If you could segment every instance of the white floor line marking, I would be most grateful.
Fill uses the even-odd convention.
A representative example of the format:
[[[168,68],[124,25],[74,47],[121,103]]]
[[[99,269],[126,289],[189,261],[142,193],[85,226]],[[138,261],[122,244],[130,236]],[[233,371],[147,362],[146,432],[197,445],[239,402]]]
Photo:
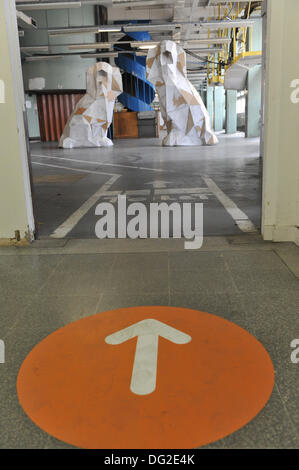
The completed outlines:
[[[48,164],[32,161],[32,164],[49,167],[58,168],[69,170],[73,171],[82,172],[93,174],[97,174],[111,176],[118,176],[120,177],[122,175],[117,175],[114,173],[110,173],[98,171],[88,170],[75,168],[58,165]]]
[[[155,319],[145,319],[110,335],[105,338],[105,343],[113,345],[117,345],[127,341],[137,336],[137,343],[135,353],[130,389],[134,394],[141,395],[146,395],[152,393],[156,388],[157,367],[158,357],[158,340],[160,336],[175,344],[185,344],[191,342],[191,337],[185,333]]]
[[[112,163],[100,162],[83,160],[67,158],[63,157],[51,156],[42,155],[38,154],[31,154],[32,157],[37,157],[42,158],[53,159],[70,161],[82,163],[87,164],[109,166],[126,168],[131,169],[145,170],[150,171],[163,172],[167,172],[167,170],[147,167],[143,167],[128,165]]]
[[[81,172],[94,173],[110,176],[109,180],[104,184],[87,200],[69,217],[50,235],[53,238],[64,238],[78,223],[83,217],[100,198],[121,176],[115,174],[99,172],[95,172],[87,170],[81,170],[72,168],[46,164],[36,163],[38,162],[31,162],[38,165],[39,165],[65,169],[75,171]]]
[[[230,215],[235,221],[240,230],[244,232],[257,232],[257,228],[255,226],[246,214],[241,210],[238,207],[217,185],[212,179],[207,177],[202,177],[208,187],[216,197]]]
[[[88,200],[83,203],[79,209],[78,209],[49,236],[56,238],[64,238],[78,223],[83,217],[92,207],[100,198],[103,192],[104,192],[113,184],[120,178],[120,175],[115,175],[110,178],[104,185],[100,187],[98,191],[91,196]]]

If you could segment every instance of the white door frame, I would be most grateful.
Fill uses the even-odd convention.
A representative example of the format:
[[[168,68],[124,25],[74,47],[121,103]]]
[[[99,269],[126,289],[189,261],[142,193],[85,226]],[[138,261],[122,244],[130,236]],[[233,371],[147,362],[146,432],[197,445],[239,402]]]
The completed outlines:
[[[20,153],[23,178],[28,227],[28,236],[31,241],[34,239],[35,229],[35,224],[32,199],[32,191],[30,179],[29,162],[29,156],[27,150],[26,135],[24,123],[25,104],[23,79],[20,55],[19,39],[16,14],[16,6],[14,0],[4,0],[4,9],[6,24],[8,39],[11,68],[13,83],[12,83],[14,95],[14,99],[18,129],[18,133]]]

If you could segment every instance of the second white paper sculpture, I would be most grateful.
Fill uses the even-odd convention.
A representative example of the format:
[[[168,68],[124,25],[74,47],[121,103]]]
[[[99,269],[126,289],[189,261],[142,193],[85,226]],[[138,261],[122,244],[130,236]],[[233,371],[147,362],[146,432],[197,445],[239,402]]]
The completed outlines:
[[[121,74],[119,68],[113,67],[109,64],[105,62],[99,62],[87,69],[87,92],[78,102],[74,110],[67,121],[64,131],[59,142],[59,147],[67,148],[82,147],[101,147],[112,146],[113,142],[107,137],[107,131],[112,121],[114,104],[117,97],[123,90]]]
[[[186,65],[186,57],[185,52],[180,45],[170,40],[164,40],[155,48],[149,50],[146,63],[147,69],[147,79],[155,85],[159,97],[162,116],[167,128],[167,135],[163,140],[163,145],[171,146],[198,145],[210,145],[217,144],[218,140],[211,128],[209,114],[199,94],[187,78]]]

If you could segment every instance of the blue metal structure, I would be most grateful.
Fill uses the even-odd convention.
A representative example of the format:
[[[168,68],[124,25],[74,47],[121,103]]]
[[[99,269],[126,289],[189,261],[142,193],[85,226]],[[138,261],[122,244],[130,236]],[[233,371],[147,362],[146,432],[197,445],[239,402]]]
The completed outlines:
[[[155,94],[155,88],[150,82],[146,80],[146,57],[138,56],[134,53],[124,54],[126,53],[121,53],[115,60],[116,65],[123,70],[123,93],[118,96],[118,100],[127,108],[132,111],[137,111],[137,112],[150,110],[154,109],[150,105],[154,98]],[[126,44],[122,45],[122,41],[141,41],[150,40],[151,38],[150,34],[145,31],[140,32],[131,32],[126,34],[115,47],[115,50],[131,50],[133,49]]]

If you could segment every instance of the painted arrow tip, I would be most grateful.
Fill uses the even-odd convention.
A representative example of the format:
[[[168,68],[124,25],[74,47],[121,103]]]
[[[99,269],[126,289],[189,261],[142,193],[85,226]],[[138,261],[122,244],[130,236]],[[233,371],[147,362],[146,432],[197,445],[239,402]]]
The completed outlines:
[[[138,395],[146,395],[152,393],[156,388],[158,349],[159,336],[175,344],[185,344],[191,342],[191,337],[181,331],[155,319],[145,319],[110,335],[105,338],[106,343],[112,345],[118,345],[131,339],[137,337],[137,341],[130,387],[131,392]]]
[[[105,342],[108,344],[115,345],[120,344],[133,338],[141,336],[148,335],[160,336],[176,344],[185,344],[191,341],[191,336],[188,335],[179,330],[159,321],[155,319],[145,319],[130,326],[114,333],[110,335],[105,338]]]

